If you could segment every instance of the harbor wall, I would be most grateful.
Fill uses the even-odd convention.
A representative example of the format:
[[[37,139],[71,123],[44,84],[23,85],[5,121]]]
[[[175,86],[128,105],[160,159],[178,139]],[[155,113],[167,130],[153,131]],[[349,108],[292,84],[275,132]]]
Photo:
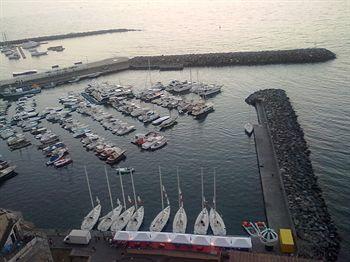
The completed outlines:
[[[11,40],[0,42],[0,45],[23,44],[22,43],[30,41],[42,42],[43,41],[57,40],[71,38],[82,37],[96,35],[106,34],[115,33],[119,33],[133,31],[142,31],[138,29],[103,29],[105,30],[100,30],[81,32],[71,33],[54,35],[44,36],[25,38],[23,39]]]
[[[338,235],[336,227],[329,213],[316,177],[313,171],[312,164],[310,160],[310,151],[304,137],[304,133],[300,125],[297,120],[297,116],[284,90],[278,89],[267,89],[258,91],[250,95],[245,101],[249,104],[255,106],[258,104],[262,105],[265,112],[266,118],[279,168],[279,172],[286,196],[286,200],[298,239],[298,253],[301,257],[331,261],[336,261],[340,246],[340,239]]]
[[[336,55],[332,52],[324,48],[309,48],[305,49],[282,50],[268,51],[246,52],[209,53],[205,54],[164,55],[158,56],[143,56],[135,57],[130,60],[130,69],[148,69],[149,67],[153,69],[159,69],[165,66],[186,67],[207,67],[214,66],[218,67],[223,66],[248,65],[288,64],[311,63],[325,62],[336,58]]]

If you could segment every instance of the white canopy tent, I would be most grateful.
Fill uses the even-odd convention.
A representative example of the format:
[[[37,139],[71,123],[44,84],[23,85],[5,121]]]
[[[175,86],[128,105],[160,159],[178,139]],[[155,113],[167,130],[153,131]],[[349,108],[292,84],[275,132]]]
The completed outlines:
[[[129,241],[133,238],[136,233],[137,232],[125,231],[117,231],[114,237],[115,242],[116,241]]]
[[[211,239],[211,245],[214,246],[228,248],[232,247],[232,239],[228,237],[222,237],[216,236],[212,236]]]
[[[210,236],[195,235],[191,235],[191,241],[192,239],[191,243],[194,245],[208,246],[212,245],[210,243]]]
[[[151,235],[151,240],[149,241],[154,242],[171,242],[170,234],[161,232],[152,232]]]
[[[171,243],[174,244],[195,245],[204,246],[212,246],[236,249],[252,249],[251,237],[222,236],[209,236],[189,234],[161,232],[154,232],[140,231],[136,232],[132,231],[119,231],[115,234],[114,239],[116,241],[123,241],[146,242]]]
[[[191,238],[189,234],[171,234],[171,243],[178,244],[186,244],[190,245],[191,243]]]
[[[231,248],[250,249],[252,248],[252,243],[250,238],[248,237],[232,237],[232,241]]]
[[[150,232],[146,232],[141,231],[137,232],[136,232],[135,236],[129,241],[147,242],[150,242],[151,240],[151,236]]]

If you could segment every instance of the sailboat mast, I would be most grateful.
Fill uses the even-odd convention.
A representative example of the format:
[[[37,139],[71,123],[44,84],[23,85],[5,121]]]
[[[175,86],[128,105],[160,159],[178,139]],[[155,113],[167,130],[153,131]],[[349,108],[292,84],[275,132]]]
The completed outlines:
[[[126,203],[124,191],[123,187],[122,176],[121,172],[119,170],[119,174],[121,186],[122,194],[124,207],[126,210]]]
[[[162,210],[164,210],[164,206],[163,193],[162,180],[161,173],[161,169],[159,165],[159,172],[160,186],[161,198]]]
[[[202,209],[204,209],[204,193],[203,178],[203,168],[201,168],[201,185],[202,199]]]
[[[138,208],[136,196],[134,183],[132,171],[130,170],[131,179],[133,190],[134,197],[134,201],[136,209],[137,211]]]
[[[92,206],[93,209],[94,207],[94,206],[91,190],[89,180],[86,168],[86,166],[84,166],[85,173],[87,181],[87,183],[89,191],[90,198]]]
[[[179,180],[179,171],[177,166],[177,177],[178,191],[178,197],[179,209],[181,207],[181,203],[180,194],[181,194]]]
[[[216,168],[214,168],[214,195],[213,200],[214,210],[216,210]]]
[[[105,165],[105,173],[107,181],[108,188],[109,194],[111,205],[112,211],[113,209],[113,202],[111,192],[109,181],[107,170]]]

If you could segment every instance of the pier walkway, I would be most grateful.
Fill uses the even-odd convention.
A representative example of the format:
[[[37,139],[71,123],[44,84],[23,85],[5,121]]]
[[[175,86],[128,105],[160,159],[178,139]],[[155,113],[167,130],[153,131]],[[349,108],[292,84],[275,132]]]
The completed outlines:
[[[259,121],[259,125],[254,125],[254,133],[256,149],[263,193],[266,215],[269,227],[274,229],[277,234],[280,228],[292,228],[288,207],[286,206],[285,197],[278,168],[278,164],[275,157],[273,146],[269,132],[266,119],[265,112],[261,104],[257,104],[256,107]]]

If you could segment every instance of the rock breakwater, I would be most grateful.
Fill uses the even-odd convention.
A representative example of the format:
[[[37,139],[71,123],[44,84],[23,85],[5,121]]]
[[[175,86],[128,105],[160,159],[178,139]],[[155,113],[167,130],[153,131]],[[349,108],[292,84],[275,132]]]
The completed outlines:
[[[131,69],[147,69],[150,67],[153,69],[158,69],[163,66],[180,65],[187,67],[231,66],[238,65],[255,65],[278,64],[288,64],[311,63],[325,62],[336,58],[336,55],[332,52],[324,48],[309,48],[307,49],[279,50],[273,51],[243,52],[214,53],[200,54],[169,55],[155,56],[143,56],[135,57],[130,60],[130,65]]]
[[[286,201],[294,224],[297,236],[298,254],[303,257],[331,261],[335,261],[339,252],[340,242],[336,227],[329,213],[324,199],[322,196],[322,191],[317,182],[317,178],[314,174],[310,157],[310,151],[304,137],[304,133],[300,125],[297,120],[297,116],[284,90],[278,89],[267,89],[258,91],[250,95],[245,101],[249,104],[255,106],[259,103],[264,109],[271,137],[280,171],[281,179],[284,185]]]
[[[102,29],[104,30],[100,30],[81,32],[71,33],[55,35],[43,36],[27,38],[23,39],[11,40],[3,42],[0,42],[0,45],[23,44],[22,43],[30,41],[42,42],[43,41],[55,40],[71,38],[82,37],[96,35],[114,33],[119,33],[133,31],[139,31],[141,30],[133,29]]]

